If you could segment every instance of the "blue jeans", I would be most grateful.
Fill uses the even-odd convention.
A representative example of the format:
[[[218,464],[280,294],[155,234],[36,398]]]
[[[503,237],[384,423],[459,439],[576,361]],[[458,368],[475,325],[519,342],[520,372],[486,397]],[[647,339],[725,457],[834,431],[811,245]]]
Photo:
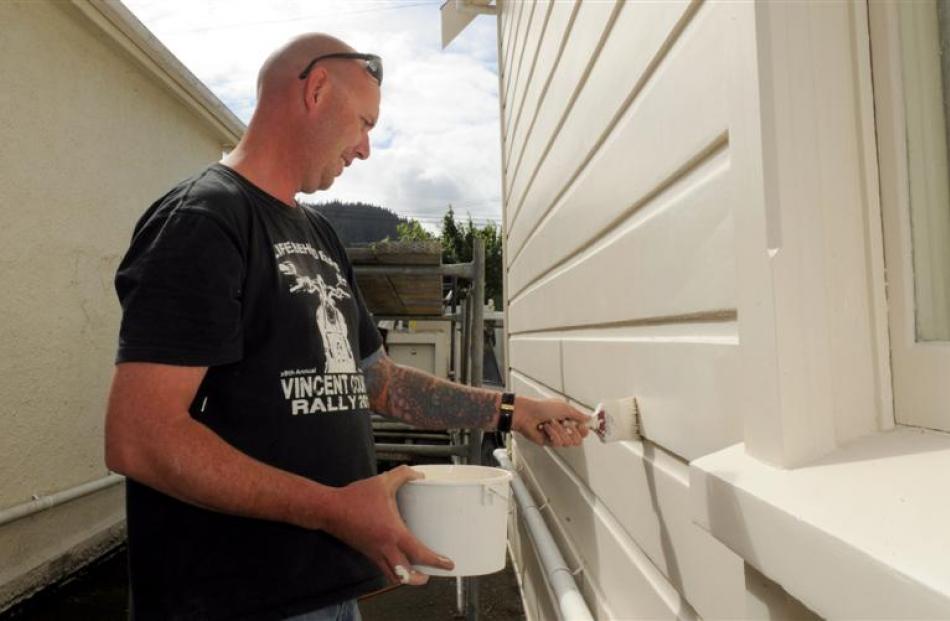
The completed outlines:
[[[356,599],[332,605],[306,613],[287,618],[285,621],[361,621],[361,616]]]

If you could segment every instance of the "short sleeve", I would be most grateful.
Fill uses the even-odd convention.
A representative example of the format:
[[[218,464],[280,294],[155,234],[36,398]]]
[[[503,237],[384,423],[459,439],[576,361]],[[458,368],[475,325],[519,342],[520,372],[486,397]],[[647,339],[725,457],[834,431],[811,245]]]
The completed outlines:
[[[349,274],[352,290],[354,291],[359,315],[359,339],[360,347],[359,356],[362,367],[371,362],[370,358],[380,351],[383,346],[383,340],[372,315],[366,305],[351,268]]]
[[[179,208],[169,214],[155,215],[138,227],[130,248],[117,273],[115,283],[123,314],[120,330],[117,362],[151,362],[190,366],[212,366],[238,361],[242,356],[242,289],[245,267],[237,236],[225,223],[205,212]]]

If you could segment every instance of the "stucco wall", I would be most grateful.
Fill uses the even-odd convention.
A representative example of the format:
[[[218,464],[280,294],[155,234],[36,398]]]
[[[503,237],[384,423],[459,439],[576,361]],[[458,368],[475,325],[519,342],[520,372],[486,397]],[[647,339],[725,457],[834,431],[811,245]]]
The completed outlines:
[[[134,223],[148,205],[174,183],[220,157],[224,139],[70,3],[32,0],[0,2],[0,85],[0,267],[0,450],[0,510],[107,475],[103,460],[103,416],[112,367],[120,309],[112,287],[113,274],[128,242]],[[22,522],[47,518],[26,518],[0,529],[0,558],[4,559],[0,582],[8,583],[68,548],[122,520],[122,495],[106,490],[94,521],[73,502],[51,511],[61,513],[56,529],[31,529]],[[23,554],[22,545],[4,534],[12,531],[42,533],[34,543],[43,554]]]

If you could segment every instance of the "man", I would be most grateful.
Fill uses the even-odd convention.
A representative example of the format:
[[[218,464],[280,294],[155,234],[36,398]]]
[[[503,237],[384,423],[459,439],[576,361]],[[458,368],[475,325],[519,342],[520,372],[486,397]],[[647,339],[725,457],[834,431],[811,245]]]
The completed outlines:
[[[405,527],[395,506],[397,487],[420,475],[405,467],[376,476],[369,409],[424,427],[510,427],[536,442],[560,446],[577,445],[586,432],[585,417],[565,403],[517,397],[511,418],[497,393],[459,386],[393,363],[383,352],[381,340],[363,303],[343,248],[324,218],[296,204],[295,193],[327,189],[347,165],[370,156],[368,134],[378,120],[382,67],[379,58],[360,54],[325,34],[300,37],[274,53],[260,70],[257,108],[242,142],[219,163],[173,189],[150,208],[137,225],[130,248],[116,275],[116,287],[124,311],[106,423],[106,459],[109,469],[126,474],[132,616],[136,618],[234,618],[281,619],[309,613],[304,619],[359,618],[354,599],[388,581],[424,584],[428,576],[411,570],[413,563],[450,569],[453,562],[424,547]]]

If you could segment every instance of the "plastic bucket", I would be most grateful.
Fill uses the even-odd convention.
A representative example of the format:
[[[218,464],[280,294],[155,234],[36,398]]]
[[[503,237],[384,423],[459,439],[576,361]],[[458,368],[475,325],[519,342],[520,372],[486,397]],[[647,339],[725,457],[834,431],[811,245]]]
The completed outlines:
[[[422,465],[413,467],[427,478],[407,482],[396,492],[399,511],[410,531],[430,549],[454,561],[456,567],[451,571],[420,565],[414,566],[418,571],[435,576],[476,576],[500,571],[505,567],[508,507],[509,502],[511,473],[503,469],[483,466],[451,465]]]

